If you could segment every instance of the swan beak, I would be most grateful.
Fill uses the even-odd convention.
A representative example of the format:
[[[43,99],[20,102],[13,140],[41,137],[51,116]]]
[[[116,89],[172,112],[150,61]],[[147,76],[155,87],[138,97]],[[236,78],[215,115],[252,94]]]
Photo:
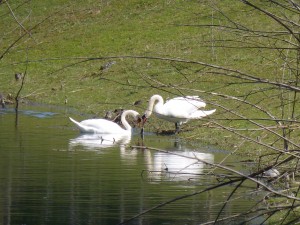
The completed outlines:
[[[148,118],[147,118],[145,114],[141,117],[142,122],[141,120],[142,124],[142,127],[144,127],[144,125],[146,122]]]

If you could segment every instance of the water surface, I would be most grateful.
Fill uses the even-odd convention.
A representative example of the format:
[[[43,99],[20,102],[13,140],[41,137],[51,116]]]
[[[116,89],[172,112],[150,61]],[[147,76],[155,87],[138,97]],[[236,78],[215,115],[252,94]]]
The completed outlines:
[[[209,166],[190,157],[196,157],[211,163],[220,161],[229,152],[199,143],[189,143],[179,139],[175,136],[159,136],[152,134],[146,134],[143,140],[138,134],[138,129],[131,138],[123,138],[101,135],[80,135],[68,118],[70,111],[48,107],[36,107],[23,106],[16,125],[14,110],[8,109],[0,111],[0,186],[1,190],[0,199],[0,214],[2,218],[2,224],[24,224],[28,225],[45,224],[118,224],[146,210],[176,197],[200,191],[217,182],[216,177],[208,174]],[[228,186],[214,191],[210,191],[168,204],[133,220],[128,224],[198,224],[214,220],[223,202],[228,196],[233,187]],[[253,200],[252,195],[248,194],[249,190],[246,188],[236,196],[236,200],[228,204],[223,211],[222,216],[228,216],[247,210],[252,204]],[[88,117],[76,113],[73,117],[80,120]],[[139,146],[148,146],[162,151],[144,149]]]

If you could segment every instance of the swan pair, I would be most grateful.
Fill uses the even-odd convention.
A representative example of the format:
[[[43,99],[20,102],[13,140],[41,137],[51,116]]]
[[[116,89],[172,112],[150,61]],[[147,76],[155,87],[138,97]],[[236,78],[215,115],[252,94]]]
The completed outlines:
[[[91,133],[114,134],[124,134],[128,135],[132,133],[132,128],[129,124],[126,119],[127,116],[131,115],[138,124],[142,123],[142,133],[147,120],[153,112],[158,118],[171,122],[175,123],[175,133],[179,132],[179,126],[182,124],[187,122],[191,119],[199,119],[214,113],[216,109],[206,111],[198,109],[206,107],[206,103],[197,96],[178,97],[168,100],[165,104],[163,98],[159,95],[154,95],[149,99],[149,104],[147,109],[142,117],[140,117],[139,113],[133,110],[125,110],[122,114],[121,121],[125,128],[125,130],[117,124],[111,121],[104,119],[90,119],[78,122],[71,118],[70,119],[79,129],[83,133]]]

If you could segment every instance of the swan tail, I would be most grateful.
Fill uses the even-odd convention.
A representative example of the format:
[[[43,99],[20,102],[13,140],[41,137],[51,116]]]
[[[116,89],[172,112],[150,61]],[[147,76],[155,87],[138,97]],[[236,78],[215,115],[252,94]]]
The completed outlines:
[[[87,132],[87,128],[72,118],[70,116],[69,118],[76,126],[80,131],[81,132]]]
[[[217,110],[215,109],[211,110],[206,110],[208,111],[204,110],[197,110],[196,112],[192,113],[190,118],[193,119],[200,119],[204,117],[208,116],[212,114]]]

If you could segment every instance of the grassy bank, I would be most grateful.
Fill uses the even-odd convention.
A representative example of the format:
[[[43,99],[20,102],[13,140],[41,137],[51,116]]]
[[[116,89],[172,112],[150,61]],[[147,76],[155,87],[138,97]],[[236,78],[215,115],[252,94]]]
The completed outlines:
[[[0,29],[5,31],[1,41],[1,53],[5,53],[1,61],[0,91],[6,94],[11,93],[14,97],[20,87],[20,81],[15,81],[14,74],[20,72],[26,73],[25,85],[21,93],[21,97],[34,101],[58,105],[66,104],[85,112],[103,116],[107,110],[118,108],[135,109],[142,113],[147,105],[147,101],[152,94],[161,94],[165,99],[178,95],[199,95],[208,102],[208,109],[217,108],[217,113],[210,118],[194,122],[185,127],[191,131],[181,135],[188,138],[199,139],[213,143],[226,145],[228,134],[218,129],[206,129],[218,125],[209,123],[214,119],[221,119],[222,126],[252,129],[254,124],[246,120],[231,120],[239,117],[231,112],[233,111],[247,117],[265,117],[265,113],[260,110],[253,109],[253,105],[238,103],[225,96],[235,96],[261,106],[267,111],[280,118],[282,112],[277,108],[280,102],[271,89],[267,94],[258,90],[269,88],[264,84],[256,84],[230,76],[237,70],[262,78],[275,80],[282,77],[282,72],[275,66],[282,62],[273,63],[277,56],[275,50],[256,47],[265,45],[267,41],[262,37],[256,37],[255,42],[250,37],[239,35],[239,31],[233,29],[227,30],[225,25],[232,26],[232,21],[257,30],[280,30],[277,24],[269,18],[238,1],[213,2],[209,1],[94,1],[67,1],[57,0],[50,2],[31,1],[27,2],[19,1],[9,2],[10,10],[6,3],[1,4],[0,13],[2,21]],[[156,119],[152,118],[148,126],[150,130],[173,129],[173,124],[163,122],[158,124]],[[231,142],[228,147],[236,145],[236,136],[229,132]],[[205,64],[232,69],[232,71],[220,70]],[[108,62],[115,62],[110,68],[103,69]],[[275,124],[269,121],[262,124]],[[141,104],[133,105],[140,100]],[[15,18],[10,14],[13,10]],[[260,135],[255,133],[252,138]],[[224,141],[219,139],[224,136]],[[22,23],[23,28],[17,22]]]

